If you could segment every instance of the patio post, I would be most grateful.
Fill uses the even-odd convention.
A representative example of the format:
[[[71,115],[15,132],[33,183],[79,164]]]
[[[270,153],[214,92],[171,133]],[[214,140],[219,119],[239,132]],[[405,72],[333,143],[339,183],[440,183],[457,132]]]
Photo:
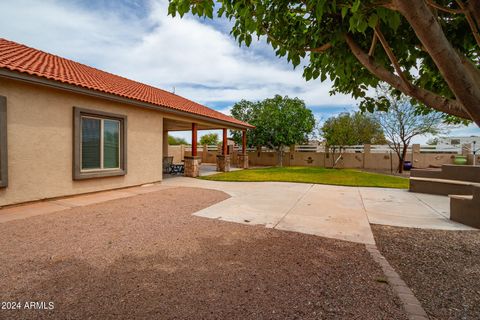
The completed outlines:
[[[227,132],[227,128],[223,128],[222,150],[222,152],[220,155],[217,155],[216,170],[222,172],[226,172],[230,171],[230,157],[228,154],[228,145]]]
[[[247,134],[246,130],[242,130],[242,153],[238,155],[239,160],[238,163],[238,167],[240,168],[247,169],[249,164],[248,162],[247,145]]]
[[[228,144],[227,133],[227,129],[225,128],[224,127],[223,132],[222,155],[226,156],[228,152]]]
[[[164,129],[162,138],[163,146],[162,150],[163,154],[163,158],[164,157],[168,156],[168,146],[169,148],[168,139],[168,131]]]
[[[197,125],[196,123],[192,123],[192,154],[190,154],[194,157],[197,156]]]
[[[192,147],[191,156],[185,156],[184,159],[184,175],[188,177],[195,177],[199,176],[199,171],[200,159],[197,155],[197,131],[198,127],[196,123],[192,123],[192,139],[191,143]]]

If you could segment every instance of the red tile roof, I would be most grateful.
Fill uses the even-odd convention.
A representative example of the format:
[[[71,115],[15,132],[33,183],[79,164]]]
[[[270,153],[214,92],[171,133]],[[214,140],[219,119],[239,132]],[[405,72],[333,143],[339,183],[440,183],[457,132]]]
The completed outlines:
[[[131,80],[67,59],[22,45],[5,39],[0,38],[0,68],[3,68],[69,84],[134,100],[185,112],[231,123],[237,125],[251,127],[250,125],[187,99],[161,89]]]

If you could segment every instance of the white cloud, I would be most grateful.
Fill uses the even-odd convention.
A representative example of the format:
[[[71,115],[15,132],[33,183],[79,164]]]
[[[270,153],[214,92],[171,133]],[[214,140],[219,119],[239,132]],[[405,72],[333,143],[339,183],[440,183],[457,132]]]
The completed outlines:
[[[199,21],[187,15],[183,19],[167,16],[167,1],[152,1],[149,5],[148,15],[141,17],[121,10],[115,11],[101,10],[96,7],[91,9],[74,2],[19,0],[14,2],[1,2],[0,7],[1,12],[8,12],[0,22],[0,36],[85,63],[123,76],[170,90],[175,86],[176,93],[206,104],[221,101],[236,101],[242,99],[264,99],[278,93],[283,95],[298,96],[311,105],[353,103],[352,99],[345,96],[330,97],[328,93],[330,86],[328,82],[322,84],[318,81],[306,83],[301,76],[301,68],[295,70],[283,60],[277,59],[269,52],[262,54],[262,50],[271,50],[263,43],[253,44],[253,49],[239,48],[234,39],[220,28]]]
[[[235,41],[228,33],[228,22],[216,20],[212,23],[204,23],[188,15],[182,19],[167,16],[167,0],[151,0],[141,13],[135,11],[135,3],[112,0],[108,7],[101,7],[102,2],[91,0],[64,1],[56,0],[17,0],[0,2],[0,10],[3,14],[0,20],[0,36],[18,42],[56,54],[129,78],[168,90],[175,88],[176,93],[204,104],[217,106],[220,111],[228,113],[232,103],[241,99],[258,100],[278,94],[301,97],[309,106],[321,106],[314,109],[317,114],[336,105],[341,106],[352,105],[356,102],[346,95],[329,96],[330,83],[317,81],[304,82],[301,68],[294,69],[283,59],[276,58],[269,47],[263,42],[253,43],[251,48],[239,48]],[[479,128],[469,128],[468,132],[478,134]]]

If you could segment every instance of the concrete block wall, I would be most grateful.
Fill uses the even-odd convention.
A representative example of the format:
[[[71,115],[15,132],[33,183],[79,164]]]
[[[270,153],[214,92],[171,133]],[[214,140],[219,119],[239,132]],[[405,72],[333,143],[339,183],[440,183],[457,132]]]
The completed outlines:
[[[349,168],[381,170],[395,170],[398,166],[398,158],[395,152],[372,153],[369,145],[365,145],[364,152],[350,153],[344,153],[340,155],[338,151],[334,152],[285,152],[283,159],[283,166],[302,166],[323,167],[332,168],[335,160],[340,156],[335,168]],[[438,153],[420,153],[420,145],[413,145],[411,149],[413,151],[406,154],[406,161],[412,161],[414,168],[439,167],[444,164],[452,164],[455,156],[454,154]],[[278,163],[278,156],[276,152],[248,151],[249,166],[276,166]],[[185,150],[185,146],[169,146],[169,155],[174,155],[174,162],[180,162],[182,159],[182,151],[184,156],[190,156],[191,152]],[[202,163],[216,163],[217,151],[209,151],[204,145],[202,151],[198,151],[198,155],[201,159]],[[238,151],[233,151],[230,155],[232,166],[236,166],[238,162]],[[471,165],[473,157],[471,154],[468,158]],[[477,164],[480,164],[480,155],[477,155]]]

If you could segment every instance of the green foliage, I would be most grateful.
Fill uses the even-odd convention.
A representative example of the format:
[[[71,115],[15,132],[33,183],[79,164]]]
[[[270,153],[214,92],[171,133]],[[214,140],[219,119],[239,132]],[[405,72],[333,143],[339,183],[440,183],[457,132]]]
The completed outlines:
[[[186,139],[176,137],[169,135],[168,137],[168,141],[169,145],[185,145],[189,144],[184,140]]]
[[[342,146],[368,144],[382,144],[386,143],[382,128],[376,119],[369,115],[358,112],[354,113],[343,113],[337,116],[327,119],[324,123],[321,128],[322,135],[328,146]]]
[[[234,171],[226,173],[222,173],[209,176],[201,177],[201,179],[219,181],[259,182],[268,181],[293,182],[305,183],[328,184],[333,185],[373,187],[394,188],[406,189],[409,185],[408,179],[404,178],[349,169],[331,169],[316,167],[285,167],[283,168],[275,167],[265,168]]]
[[[308,136],[313,130],[315,124],[315,120],[312,111],[307,108],[302,100],[296,98],[282,97],[277,95],[273,98],[267,99],[257,102],[253,102],[242,100],[234,105],[231,112],[232,116],[240,120],[245,121],[255,126],[255,129],[249,129],[247,133],[247,145],[251,147],[264,146],[280,151],[283,147],[295,144],[303,143],[308,140]],[[241,132],[233,131],[232,134],[233,138],[237,143],[241,143]]]
[[[328,78],[332,83],[331,94],[338,93],[350,94],[354,98],[365,99],[370,88],[376,88],[381,81],[364,67],[356,58],[345,41],[345,34],[350,35],[364,52],[368,52],[371,45],[375,27],[379,27],[401,66],[402,70],[416,69],[418,76],[406,75],[412,83],[446,98],[455,98],[428,52],[424,50],[413,29],[406,19],[383,1],[371,0],[338,0],[334,1],[320,0],[257,0],[218,0],[215,5],[212,0],[170,0],[169,14],[174,16],[178,13],[181,17],[188,12],[201,17],[212,17],[216,7],[218,17],[225,17],[233,22],[231,33],[239,44],[249,46],[253,37],[264,37],[274,50],[277,56],[284,57],[295,67],[302,63],[304,69],[303,76],[308,80],[320,78],[323,82]],[[478,66],[479,50],[464,14],[453,14],[435,10],[445,35],[455,49]],[[371,58],[392,73],[394,69],[382,46],[378,45]],[[372,111],[388,108],[386,104],[374,104],[381,101],[369,99],[361,106],[366,110]],[[447,8],[459,8],[455,0],[444,0],[439,3]],[[310,50],[320,48],[327,44],[331,45],[328,50]],[[450,117],[449,121],[459,121]],[[414,105],[419,105],[416,101],[412,101]]]
[[[217,133],[210,133],[203,135],[200,139],[200,145],[215,145],[219,143],[219,138]]]

